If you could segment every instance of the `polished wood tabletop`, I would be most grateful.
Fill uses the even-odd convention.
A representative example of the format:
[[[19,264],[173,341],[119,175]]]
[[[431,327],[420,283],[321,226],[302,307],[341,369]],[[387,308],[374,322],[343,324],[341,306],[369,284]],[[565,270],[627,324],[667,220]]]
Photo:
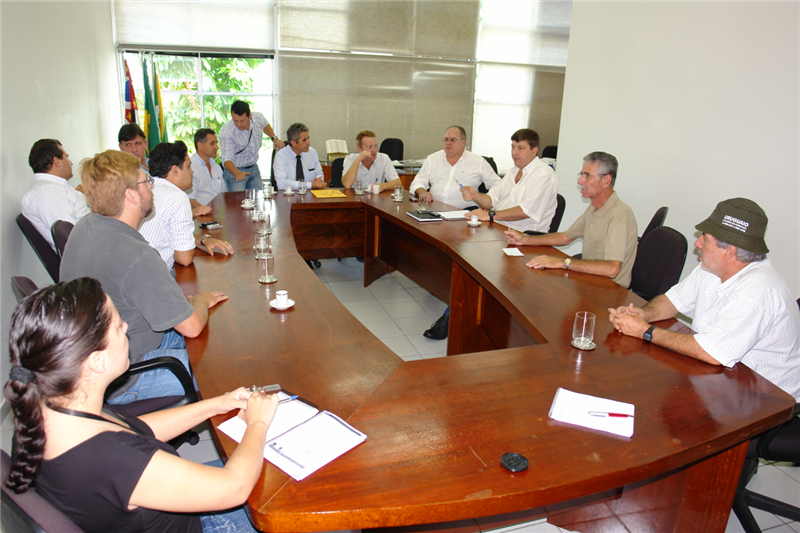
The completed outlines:
[[[258,284],[252,246],[256,226],[240,204],[244,193],[226,193],[213,200],[214,218],[225,227],[207,233],[229,240],[237,253],[227,257],[199,252],[192,267],[176,267],[177,279],[187,293],[220,289],[231,297],[211,310],[209,325],[198,338],[186,341],[202,396],[210,397],[243,385],[277,384],[342,417],[369,436],[367,441],[299,483],[265,461],[262,475],[248,501],[254,524],[263,531],[278,532],[397,527],[448,522],[451,528],[468,531],[521,516],[548,516],[550,522],[579,531],[723,531],[748,439],[788,419],[795,400],[741,364],[729,369],[714,367],[614,331],[605,309],[641,299],[606,278],[559,270],[533,271],[524,266],[529,256],[540,253],[562,254],[553,248],[521,247],[525,257],[506,257],[502,225],[485,223],[474,229],[461,222],[417,224],[404,213],[417,205],[407,200],[393,203],[390,194],[355,196],[348,190],[343,200],[279,194],[267,203],[274,229],[271,237],[276,259],[276,285]],[[449,287],[445,300],[452,305],[448,358],[403,362],[353,317],[303,260],[347,254],[362,241],[366,283],[396,267],[436,294]],[[557,387],[631,403],[636,405],[635,433],[630,439],[553,422],[547,414]],[[570,345],[573,317],[578,310],[596,313],[595,351],[579,351]],[[500,457],[507,452],[522,453],[530,462],[530,469],[516,475],[500,467]],[[277,289],[286,289],[297,305],[281,313],[268,307]],[[220,454],[228,457],[237,443],[213,430]],[[345,220],[347,239],[336,230],[335,220]],[[318,238],[294,241],[293,229]],[[663,326],[683,327],[671,320]],[[364,229],[354,230],[360,217]],[[215,417],[214,427],[226,417]]]

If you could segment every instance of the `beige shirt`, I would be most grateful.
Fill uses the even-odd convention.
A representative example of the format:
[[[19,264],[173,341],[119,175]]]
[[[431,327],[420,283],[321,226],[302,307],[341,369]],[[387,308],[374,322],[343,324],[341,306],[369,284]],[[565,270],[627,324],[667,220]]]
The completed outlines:
[[[590,204],[582,216],[578,218],[565,233],[570,239],[583,238],[582,260],[614,260],[622,262],[620,270],[614,281],[626,288],[630,285],[632,268],[635,260],[638,241],[638,227],[632,210],[618,198],[617,193],[613,193],[599,210]]]

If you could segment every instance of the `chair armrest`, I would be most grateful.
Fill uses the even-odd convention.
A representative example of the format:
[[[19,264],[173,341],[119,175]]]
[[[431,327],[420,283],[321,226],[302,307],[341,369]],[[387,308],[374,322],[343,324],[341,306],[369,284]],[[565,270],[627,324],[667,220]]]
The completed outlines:
[[[794,406],[791,420],[772,429],[766,432],[759,437],[756,449],[758,457],[769,460],[780,461],[787,461],[796,462],[800,461],[800,435],[795,434],[800,434],[800,419],[797,418],[800,413],[800,403]],[[772,450],[770,448],[773,442],[781,434],[780,440],[789,439],[792,441],[788,447],[792,451]],[[786,448],[786,446],[781,446],[781,448]]]
[[[198,401],[198,397],[194,387],[193,379],[182,363],[178,359],[168,356],[163,356],[132,364],[124,374],[111,383],[108,389],[112,390],[124,384],[127,379],[134,375],[157,369],[168,369],[179,381],[184,390],[184,394],[182,398],[168,405],[161,407],[163,409],[181,406]]]

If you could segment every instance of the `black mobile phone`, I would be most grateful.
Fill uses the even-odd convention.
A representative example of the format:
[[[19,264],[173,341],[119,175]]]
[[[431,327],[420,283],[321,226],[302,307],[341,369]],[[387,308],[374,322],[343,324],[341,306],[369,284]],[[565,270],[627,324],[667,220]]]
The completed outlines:
[[[208,222],[204,222],[200,224],[200,227],[204,229],[217,229],[221,227],[222,227],[218,222],[214,221],[210,221]]]

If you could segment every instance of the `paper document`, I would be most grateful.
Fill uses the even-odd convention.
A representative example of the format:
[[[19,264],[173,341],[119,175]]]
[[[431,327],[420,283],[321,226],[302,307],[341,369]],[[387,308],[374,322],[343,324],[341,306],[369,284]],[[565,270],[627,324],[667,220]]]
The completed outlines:
[[[557,391],[549,413],[550,418],[563,422],[614,434],[630,438],[634,433],[635,407],[631,404],[573,392],[559,387]]]
[[[348,196],[340,190],[334,189],[324,189],[320,190],[312,190],[311,193],[317,198],[345,198]]]
[[[456,220],[466,220],[468,211],[466,210],[456,210],[454,211],[445,211],[435,212],[439,215],[445,220],[449,221]]]
[[[268,429],[267,436],[267,441],[280,435],[311,418],[319,412],[316,408],[298,399],[294,401],[290,401],[279,405],[273,420]],[[246,427],[246,423],[236,415],[219,425],[218,429],[236,441],[241,443]],[[290,397],[282,391],[278,393],[279,400],[283,400]]]
[[[503,251],[506,255],[511,256],[517,256],[521,257],[525,255],[517,248],[504,248]]]

